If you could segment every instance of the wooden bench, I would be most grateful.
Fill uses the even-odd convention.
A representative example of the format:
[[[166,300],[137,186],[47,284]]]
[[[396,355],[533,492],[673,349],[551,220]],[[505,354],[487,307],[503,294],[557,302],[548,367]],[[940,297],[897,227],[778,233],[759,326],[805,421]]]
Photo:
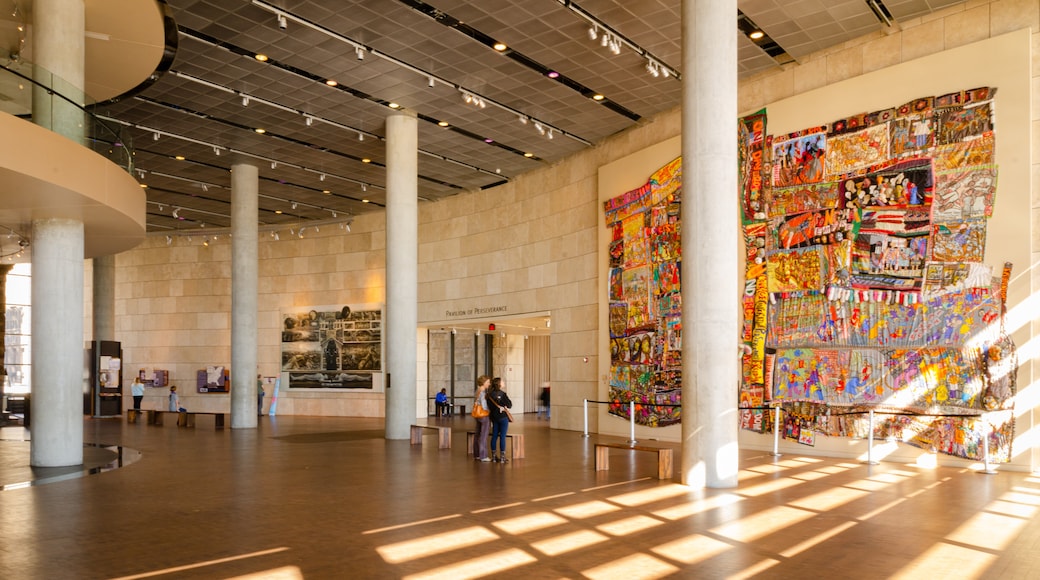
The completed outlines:
[[[524,434],[518,433],[516,434],[507,434],[506,436],[510,443],[509,447],[511,453],[512,459],[521,459],[525,458],[525,443]],[[467,455],[473,455],[473,440],[475,436],[475,431],[467,431]]]
[[[609,451],[611,448],[628,450],[652,452],[657,453],[658,461],[658,478],[664,480],[672,478],[673,470],[673,459],[672,449],[637,445],[630,445],[626,443],[595,443],[595,471],[609,470]]]
[[[410,443],[413,445],[421,445],[422,441],[423,429],[432,429],[438,431],[438,446],[440,449],[451,448],[451,428],[446,426],[424,425],[414,424],[410,426]]]
[[[146,416],[146,422],[151,425],[163,426],[163,415],[177,415],[177,425],[185,427],[195,427],[195,421],[196,415],[210,415],[214,416],[215,424],[215,429],[224,429],[227,413],[219,412],[182,412],[158,410],[145,410]]]

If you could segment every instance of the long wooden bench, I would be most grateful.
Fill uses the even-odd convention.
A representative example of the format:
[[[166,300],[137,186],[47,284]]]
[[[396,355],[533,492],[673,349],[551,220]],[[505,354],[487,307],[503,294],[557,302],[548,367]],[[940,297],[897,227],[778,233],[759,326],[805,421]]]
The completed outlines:
[[[657,453],[658,461],[658,478],[664,480],[672,478],[673,470],[673,458],[672,449],[637,445],[630,445],[626,443],[595,443],[595,471],[609,470],[609,449],[619,449],[652,452]]]
[[[413,445],[421,445],[422,441],[423,429],[430,429],[438,431],[438,447],[442,449],[451,448],[451,428],[446,426],[424,425],[414,424],[410,426],[410,443]]]
[[[195,427],[195,421],[196,415],[210,415],[214,416],[215,424],[215,429],[223,429],[225,425],[227,413],[219,412],[199,412],[188,411],[184,412],[157,410],[144,410],[147,424],[162,426],[164,415],[177,415],[177,425],[185,427]]]
[[[506,436],[510,443],[509,447],[511,453],[512,459],[521,459],[525,458],[525,443],[524,434],[520,433],[513,434],[509,432]],[[467,431],[467,455],[473,455],[473,440],[475,436],[475,431]]]

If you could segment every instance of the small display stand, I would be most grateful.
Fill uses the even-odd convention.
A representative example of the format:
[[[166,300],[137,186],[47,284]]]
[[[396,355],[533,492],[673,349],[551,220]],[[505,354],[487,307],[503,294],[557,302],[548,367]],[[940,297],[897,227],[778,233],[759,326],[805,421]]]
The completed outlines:
[[[89,347],[86,352],[87,364],[89,371],[89,384],[84,386],[84,414],[99,417],[121,416],[122,412],[122,399],[121,364],[122,356],[121,343],[114,341],[91,341]]]

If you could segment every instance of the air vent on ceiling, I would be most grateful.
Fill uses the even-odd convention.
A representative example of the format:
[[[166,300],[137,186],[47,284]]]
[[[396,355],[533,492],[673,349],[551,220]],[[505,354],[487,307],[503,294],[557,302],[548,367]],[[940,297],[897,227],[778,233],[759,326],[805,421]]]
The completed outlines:
[[[891,13],[882,0],[865,0],[867,5],[878,20],[885,26],[892,26],[894,19]]]

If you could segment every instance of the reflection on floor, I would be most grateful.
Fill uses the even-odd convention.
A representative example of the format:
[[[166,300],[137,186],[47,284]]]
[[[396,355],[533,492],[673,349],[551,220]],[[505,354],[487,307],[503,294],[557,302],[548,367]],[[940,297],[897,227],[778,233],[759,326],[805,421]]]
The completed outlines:
[[[526,434],[526,458],[506,464],[476,462],[464,452],[465,431],[472,428],[472,418],[428,419],[454,428],[453,448],[439,450],[432,430],[421,447],[382,439],[382,420],[302,417],[261,418],[259,429],[214,430],[202,422],[194,429],[127,423],[116,420],[85,420],[85,441],[140,450],[141,460],[120,469],[65,481],[0,492],[0,578],[104,577],[109,578],[475,578],[489,576],[536,578],[715,578],[840,576],[844,578],[933,577],[960,578],[1032,577],[1038,564],[1034,548],[1040,538],[1040,479],[1029,474],[1004,472],[990,476],[953,468],[926,469],[894,463],[871,466],[854,461],[788,455],[777,459],[759,451],[742,451],[739,488],[724,490],[694,490],[656,478],[655,455],[612,450],[610,471],[593,470],[593,443],[621,439],[547,429],[547,421],[520,416],[510,429]],[[0,478],[11,467],[6,460],[0,464]]]

